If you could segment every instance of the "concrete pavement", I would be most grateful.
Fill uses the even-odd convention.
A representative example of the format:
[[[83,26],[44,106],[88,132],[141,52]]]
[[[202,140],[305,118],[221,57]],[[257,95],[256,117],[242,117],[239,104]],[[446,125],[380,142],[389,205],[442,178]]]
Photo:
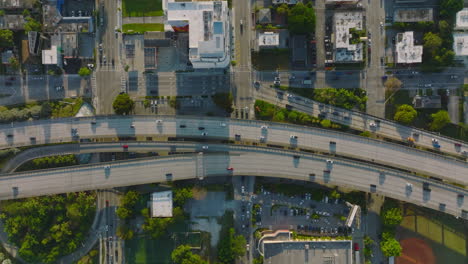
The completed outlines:
[[[458,198],[457,194],[468,195],[467,191],[457,187],[448,186],[432,180],[422,179],[416,176],[372,165],[336,158],[332,166],[328,166],[329,172],[324,172],[327,168],[326,157],[314,154],[301,154],[299,158],[293,157],[294,152],[282,150],[271,150],[255,147],[228,147],[225,154],[219,153],[202,155],[198,154],[125,161],[33,172],[18,173],[4,176],[0,178],[0,199],[10,199],[56,193],[60,193],[134,185],[182,179],[214,177],[229,174],[236,176],[246,175],[251,176],[265,176],[286,178],[338,185],[367,192],[372,191],[396,199],[402,200],[458,216],[467,217],[468,204]],[[429,182],[432,192],[428,193],[422,189],[423,182]],[[413,184],[410,191],[407,186],[407,182]],[[225,169],[229,167],[234,167],[233,172]],[[369,183],[375,186],[369,189]],[[200,170],[204,175],[197,175]],[[104,167],[108,164],[109,168]],[[197,169],[202,166],[201,170]]]
[[[79,118],[18,123],[13,128],[8,125],[0,126],[0,147],[5,148],[10,147],[31,145],[31,137],[35,137],[35,144],[67,142],[78,139],[77,134],[80,139],[112,138],[123,137],[139,137],[143,140],[167,139],[168,136],[187,138],[232,139],[254,142],[259,142],[262,135],[267,144],[296,148],[308,148],[318,151],[355,158],[369,162],[381,164],[444,179],[464,185],[468,184],[468,163],[464,161],[405,146],[339,132],[314,128],[258,121],[236,120],[217,118],[185,118],[161,117],[161,123],[156,123],[154,117],[128,116],[130,117],[92,118]],[[421,135],[421,144],[426,141],[430,144],[430,138],[426,138]],[[260,129],[261,125],[267,125],[269,129]],[[298,136],[292,140],[291,135]],[[96,120],[94,125],[90,120]],[[440,145],[444,144],[441,139]],[[331,145],[332,140],[335,144]],[[447,171],[451,172],[448,176]]]

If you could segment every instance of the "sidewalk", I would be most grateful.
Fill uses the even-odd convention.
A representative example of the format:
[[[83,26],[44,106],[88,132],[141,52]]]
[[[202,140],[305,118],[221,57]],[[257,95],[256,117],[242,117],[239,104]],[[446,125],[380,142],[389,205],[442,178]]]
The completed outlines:
[[[149,23],[164,23],[164,17],[162,16],[154,16],[150,17],[126,17],[122,18],[122,23],[125,24],[133,24],[138,23],[136,24]]]

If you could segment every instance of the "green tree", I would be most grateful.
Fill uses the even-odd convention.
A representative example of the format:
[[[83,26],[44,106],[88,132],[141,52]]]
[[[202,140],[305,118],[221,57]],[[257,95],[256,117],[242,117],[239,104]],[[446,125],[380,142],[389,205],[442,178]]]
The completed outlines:
[[[277,13],[280,14],[287,14],[289,11],[289,6],[285,3],[284,3],[280,5],[276,8]]]
[[[285,120],[285,116],[283,112],[281,111],[280,111],[276,113],[275,114],[273,118],[273,121],[280,122],[281,122]]]
[[[300,2],[289,10],[288,19],[288,27],[290,31],[294,34],[306,34],[315,32],[315,25],[316,19],[314,10],[311,6],[307,6]]]
[[[455,18],[456,13],[462,9],[464,4],[463,0],[441,0],[440,5],[440,16],[442,17],[451,19],[453,21]]]
[[[129,240],[133,238],[134,234],[133,230],[131,229],[126,225],[119,225],[116,235],[122,239],[127,240]]]
[[[126,115],[130,114],[133,110],[134,106],[134,101],[130,98],[128,94],[124,93],[123,94],[119,94],[115,99],[113,103],[113,108],[116,114],[121,115]]]
[[[5,14],[5,10],[1,9],[3,10],[0,10],[0,16],[4,16]]]
[[[293,123],[297,122],[298,116],[298,112],[294,111],[290,111],[288,115],[288,120]]]
[[[439,110],[439,111],[433,114],[431,114],[432,121],[430,125],[430,130],[437,131],[441,130],[443,128],[449,123],[450,123],[450,118],[448,112],[444,110]]]
[[[28,9],[24,9],[22,13],[23,17],[27,17],[30,16],[30,13]]]
[[[87,67],[81,67],[78,72],[78,75],[82,77],[86,77],[90,75],[91,74],[91,70]]]
[[[383,240],[380,244],[382,253],[387,257],[394,256],[400,256],[402,251],[401,245],[400,244],[394,237]]]
[[[9,63],[12,68],[12,69],[17,70],[18,70],[20,65],[18,60],[14,57],[12,57],[9,59]]]
[[[27,21],[24,26],[25,32],[27,33],[31,31],[41,31],[42,27],[42,25],[37,21],[31,17],[28,17],[24,19]]]
[[[224,235],[218,245],[218,257],[221,263],[227,264],[234,263],[235,259],[245,254],[246,248],[246,242],[245,238],[241,235],[235,236],[234,228],[230,228],[225,236]]]
[[[10,47],[14,45],[13,40],[13,33],[11,30],[7,29],[0,29],[0,47]]]
[[[180,245],[176,249],[175,248],[171,254],[171,258],[173,263],[178,264],[206,264],[207,262],[202,259],[199,255],[195,254],[192,253],[191,248],[190,246],[186,245]]]
[[[184,188],[180,188],[174,189],[173,201],[176,206],[178,206],[182,207],[189,198],[190,200],[193,196],[193,193],[191,188],[190,187],[186,187]]]
[[[394,120],[398,122],[406,124],[410,124],[416,117],[417,116],[417,112],[412,106],[405,104],[403,104],[397,108],[397,110],[394,116]]]
[[[232,113],[234,109],[233,108],[233,96],[231,92],[227,93],[217,93],[214,95],[212,97],[213,102],[219,107],[223,109],[228,113]]]
[[[326,119],[325,119],[320,122],[320,123],[322,127],[326,128],[330,128],[332,124],[330,120]]]
[[[382,217],[383,224],[384,226],[393,227],[391,228],[398,226],[401,222],[403,218],[402,213],[400,208],[392,208],[383,212]]]
[[[433,53],[442,46],[442,40],[438,34],[430,32],[429,32],[425,34],[423,38],[424,43],[423,45],[424,49],[425,49],[432,54]]]

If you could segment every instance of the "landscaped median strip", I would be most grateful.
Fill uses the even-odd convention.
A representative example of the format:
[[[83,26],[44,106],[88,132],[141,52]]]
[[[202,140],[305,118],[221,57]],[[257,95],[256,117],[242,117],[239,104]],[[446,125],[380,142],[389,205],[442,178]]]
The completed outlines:
[[[155,31],[159,32],[164,31],[164,24],[160,23],[150,23],[140,24],[136,23],[138,24],[124,24],[123,27],[123,33],[128,34],[142,34],[146,32]]]

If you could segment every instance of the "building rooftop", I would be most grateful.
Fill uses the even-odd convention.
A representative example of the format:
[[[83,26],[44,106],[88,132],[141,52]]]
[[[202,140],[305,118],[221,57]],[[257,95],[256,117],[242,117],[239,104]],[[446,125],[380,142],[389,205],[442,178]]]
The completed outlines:
[[[458,29],[468,29],[468,8],[465,8],[463,9],[457,13],[456,18],[456,26],[454,26]]]
[[[416,95],[413,99],[413,104],[415,108],[441,108],[441,96],[437,95],[431,96],[422,96]]]
[[[453,48],[456,55],[457,56],[468,56],[468,33],[454,33],[453,36],[454,41],[453,44],[454,45]]]
[[[400,8],[394,10],[394,21],[397,22],[417,22],[428,21],[432,21],[434,20],[433,13],[433,9],[431,8]]]
[[[302,0],[272,0],[272,4],[278,5],[276,4],[281,4],[285,3],[290,5],[294,5],[300,2],[302,2]]]
[[[396,63],[406,63],[404,64],[413,63],[422,63],[423,45],[414,45],[414,40],[413,31],[408,32],[398,33],[396,37]]]
[[[62,39],[61,40],[61,47],[63,51],[64,58],[74,58],[78,57],[78,47],[77,34],[75,33],[70,33],[66,34],[61,34]]]
[[[189,58],[192,63],[194,68],[223,68],[228,66],[230,61],[229,50],[229,45],[230,41],[229,34],[230,30],[228,16],[228,9],[226,1],[201,2],[171,2],[171,0],[166,0],[163,6],[167,6],[166,15],[167,13],[167,23],[172,27],[173,31],[189,32]]]
[[[264,264],[282,264],[286,263],[303,264],[309,263],[332,264],[352,264],[352,244],[350,240],[330,241],[274,241],[271,240],[263,242],[264,252]]]
[[[24,24],[27,22],[23,19],[25,18],[21,15],[2,15],[4,16],[0,16],[0,29],[20,30],[23,30],[24,28]],[[0,0],[1,3],[2,0]]]
[[[361,1],[362,0],[326,0],[325,4],[355,4]]]
[[[257,22],[261,24],[267,24],[271,23],[271,10],[268,8],[263,8],[258,11],[257,18]]]
[[[54,45],[50,47],[52,48],[48,50],[42,50],[42,64],[51,65],[57,65],[58,63],[58,59],[59,53],[58,55],[58,50],[57,46]]]
[[[36,0],[0,0],[0,9],[19,9],[32,8],[35,1]]]
[[[14,57],[13,51],[11,50],[8,50],[4,51],[1,55],[1,60],[2,64],[8,64],[10,63],[10,59],[13,57]]]
[[[151,198],[151,216],[154,217],[172,217],[172,211],[173,207],[172,198],[172,191],[164,191],[162,192],[156,192],[152,193]]]
[[[350,41],[351,37],[352,39],[352,34],[350,33],[350,29],[353,28],[357,30],[363,30],[363,13],[359,11],[354,11],[350,12],[336,12],[334,15],[334,22],[335,44],[335,61],[340,62],[354,62],[363,60],[363,43],[351,44]]]
[[[278,46],[279,44],[279,33],[271,32],[264,32],[258,34],[258,45],[261,47],[267,46],[270,47]]]

